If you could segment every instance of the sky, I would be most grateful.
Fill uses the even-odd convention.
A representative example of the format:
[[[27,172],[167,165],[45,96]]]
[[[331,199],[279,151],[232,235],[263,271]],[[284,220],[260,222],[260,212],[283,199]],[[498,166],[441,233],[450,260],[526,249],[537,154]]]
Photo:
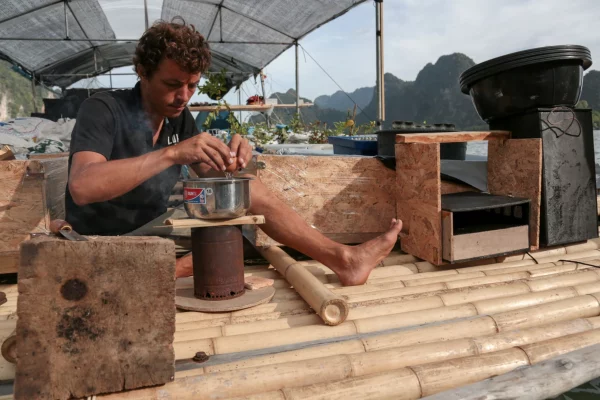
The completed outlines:
[[[600,36],[594,33],[600,16],[600,1],[593,0],[466,0],[384,0],[384,70],[403,80],[414,80],[421,69],[428,63],[434,63],[440,56],[458,52],[466,54],[477,63],[516,51],[548,45],[575,44],[587,46],[591,51],[593,60],[597,54],[599,66],[593,65],[590,69],[600,69]],[[350,92],[358,88],[375,85],[375,7],[371,0],[354,8],[346,14],[316,30],[300,41],[301,46],[329,73],[344,90]],[[123,38],[139,37],[144,25],[142,0],[99,0],[118,37]],[[340,89],[311,59],[300,51],[300,95],[311,99],[324,94],[331,94]],[[292,47],[265,68],[267,96],[274,91],[283,92],[295,87],[295,53]],[[161,0],[148,0],[150,20],[160,18]],[[254,85],[253,80],[243,85],[243,98],[260,93],[259,85]],[[113,77],[114,86],[133,86],[135,77]],[[125,5],[141,17],[133,19],[122,11]],[[225,99],[237,104],[237,95],[232,93]],[[207,101],[207,98],[196,95],[191,101]],[[101,85],[108,85],[108,79],[98,78]],[[119,72],[131,72],[131,67],[124,67]]]

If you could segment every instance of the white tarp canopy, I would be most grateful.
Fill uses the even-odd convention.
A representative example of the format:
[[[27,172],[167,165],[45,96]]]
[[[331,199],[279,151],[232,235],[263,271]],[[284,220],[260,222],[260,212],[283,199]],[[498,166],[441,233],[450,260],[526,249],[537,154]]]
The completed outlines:
[[[48,86],[66,87],[79,80],[101,74],[116,68],[131,65],[136,41],[144,31],[146,14],[150,25],[157,19],[169,21],[180,16],[186,23],[193,24],[209,41],[213,55],[212,71],[219,71],[224,68],[234,75],[234,83],[239,84],[258,72],[300,39],[320,26],[338,17],[365,0],[3,0],[0,4],[0,57],[13,63]]]

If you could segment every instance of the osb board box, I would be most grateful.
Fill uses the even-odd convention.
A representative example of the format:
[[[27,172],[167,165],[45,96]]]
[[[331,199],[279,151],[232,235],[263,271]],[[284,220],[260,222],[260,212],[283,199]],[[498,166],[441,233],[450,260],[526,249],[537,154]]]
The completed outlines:
[[[395,171],[385,167],[381,161],[371,157],[349,156],[314,156],[258,155],[255,160],[257,176],[277,198],[297,212],[310,226],[334,240],[344,243],[361,243],[384,232],[389,228],[391,220],[396,217],[395,202]],[[246,227],[245,235],[258,246],[264,246],[277,244],[258,227]]]
[[[18,271],[19,245],[24,241],[29,239],[31,234],[47,232],[51,220],[57,218],[64,218],[64,196],[67,180],[68,160],[67,156],[62,158],[35,160],[20,160],[0,161],[0,273],[10,273]]]

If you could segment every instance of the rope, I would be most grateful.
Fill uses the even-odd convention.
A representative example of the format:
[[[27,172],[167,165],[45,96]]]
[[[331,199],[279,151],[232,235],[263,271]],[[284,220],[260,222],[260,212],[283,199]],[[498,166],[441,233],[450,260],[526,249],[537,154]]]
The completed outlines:
[[[539,264],[538,260],[532,255],[528,252],[526,254],[530,257],[532,258],[535,263],[535,264]]]
[[[573,260],[564,260],[562,259],[557,261],[562,262],[569,262],[573,263],[578,264],[589,266],[596,268],[600,268],[600,266],[587,263],[579,261]]]
[[[354,103],[361,112],[368,116],[370,120],[375,120],[371,115],[366,113],[354,100],[335,80],[312,56],[300,43],[299,45],[317,65],[335,84],[345,95],[347,97]]]

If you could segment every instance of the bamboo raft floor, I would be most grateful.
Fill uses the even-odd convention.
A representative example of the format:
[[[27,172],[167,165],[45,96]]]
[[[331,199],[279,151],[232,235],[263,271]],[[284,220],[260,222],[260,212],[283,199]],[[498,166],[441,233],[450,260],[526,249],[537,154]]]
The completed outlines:
[[[365,286],[342,287],[331,270],[312,260],[301,264],[334,293],[343,296],[351,307],[347,320],[338,326],[326,326],[308,305],[271,265],[246,266],[246,275],[272,278],[277,292],[270,303],[239,311],[217,314],[177,312],[174,346],[177,361],[174,381],[161,386],[94,397],[101,399],[252,399],[256,400],[327,399],[416,399],[477,382],[600,343],[600,267],[600,239],[585,243],[548,249],[533,253],[460,265],[435,266],[406,254],[393,252],[371,274]],[[2,285],[8,301],[0,307],[0,338],[3,342],[16,327],[17,285]],[[15,366],[0,357],[0,380],[9,383],[14,379]],[[205,352],[210,358],[201,364],[190,360],[198,352]]]

